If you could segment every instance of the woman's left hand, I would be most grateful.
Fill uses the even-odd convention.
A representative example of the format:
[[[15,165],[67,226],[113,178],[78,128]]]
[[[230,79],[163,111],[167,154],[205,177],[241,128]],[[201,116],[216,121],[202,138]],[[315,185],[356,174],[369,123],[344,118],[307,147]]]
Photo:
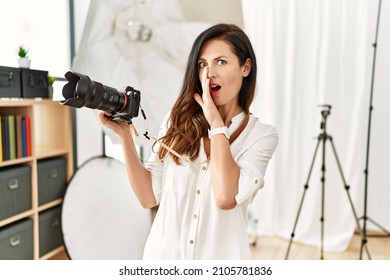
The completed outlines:
[[[202,108],[204,114],[211,128],[214,128],[224,126],[224,123],[220,114],[213,100],[212,99],[210,92],[210,80],[208,77],[209,67],[205,67],[202,74],[202,82],[201,80],[203,92],[202,96],[198,93],[194,93],[194,97],[197,102]]]

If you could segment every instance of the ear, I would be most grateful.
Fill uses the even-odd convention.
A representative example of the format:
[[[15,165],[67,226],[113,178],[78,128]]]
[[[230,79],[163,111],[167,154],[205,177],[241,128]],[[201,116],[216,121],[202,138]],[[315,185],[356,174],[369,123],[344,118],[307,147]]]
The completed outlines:
[[[252,64],[250,58],[247,58],[244,65],[242,67],[242,73],[243,77],[247,77],[250,73],[251,72]]]

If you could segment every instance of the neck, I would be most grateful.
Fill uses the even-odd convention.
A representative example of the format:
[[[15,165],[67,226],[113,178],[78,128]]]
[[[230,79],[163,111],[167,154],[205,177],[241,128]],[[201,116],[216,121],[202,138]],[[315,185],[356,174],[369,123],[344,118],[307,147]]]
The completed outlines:
[[[234,109],[230,108],[220,107],[218,109],[221,116],[225,125],[228,126],[230,126],[232,118],[242,112],[243,110],[240,106],[236,106]]]

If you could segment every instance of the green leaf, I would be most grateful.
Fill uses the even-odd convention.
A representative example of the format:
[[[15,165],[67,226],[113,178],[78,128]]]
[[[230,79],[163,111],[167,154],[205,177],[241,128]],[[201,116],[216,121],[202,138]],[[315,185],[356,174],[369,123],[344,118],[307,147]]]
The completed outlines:
[[[22,58],[28,57],[28,54],[29,50],[22,46],[19,46],[18,51],[18,55],[21,59]]]

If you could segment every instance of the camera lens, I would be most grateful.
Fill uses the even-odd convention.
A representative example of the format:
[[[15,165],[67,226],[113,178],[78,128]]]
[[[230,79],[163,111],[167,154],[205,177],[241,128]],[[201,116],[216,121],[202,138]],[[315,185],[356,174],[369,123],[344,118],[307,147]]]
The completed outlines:
[[[73,107],[80,108],[84,106],[93,109],[97,109],[109,112],[121,112],[126,105],[127,101],[127,97],[126,94],[120,92],[116,89],[91,80],[88,76],[78,73],[69,71],[64,75],[69,82],[63,87],[63,96],[66,100],[60,101],[61,104]]]

